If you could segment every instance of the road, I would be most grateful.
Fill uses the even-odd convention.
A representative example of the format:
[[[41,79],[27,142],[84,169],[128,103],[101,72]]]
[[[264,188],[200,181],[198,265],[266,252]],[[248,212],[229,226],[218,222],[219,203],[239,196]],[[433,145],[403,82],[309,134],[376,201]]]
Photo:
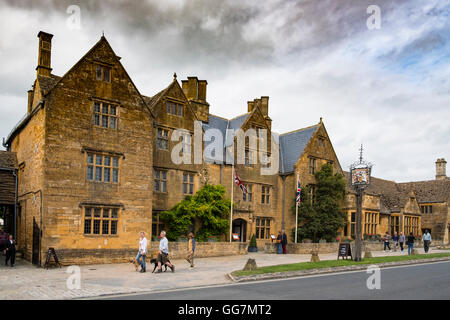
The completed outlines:
[[[159,292],[122,295],[99,298],[100,299],[147,300],[253,300],[272,300],[333,299],[353,300],[358,299],[368,300],[377,299],[398,299],[402,300],[421,299],[450,299],[450,262],[441,262],[381,269],[381,289],[368,290],[367,281],[371,275],[365,271],[338,273],[333,274],[256,282],[224,285],[191,289],[183,289]]]

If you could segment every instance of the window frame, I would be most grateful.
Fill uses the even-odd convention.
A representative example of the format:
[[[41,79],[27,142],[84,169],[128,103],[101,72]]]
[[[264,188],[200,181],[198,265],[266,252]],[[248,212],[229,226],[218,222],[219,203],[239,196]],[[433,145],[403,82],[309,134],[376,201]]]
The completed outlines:
[[[112,184],[120,184],[120,169],[121,161],[119,156],[115,155],[96,152],[88,151],[85,158],[86,168],[86,172],[85,177],[87,182],[105,183]],[[109,181],[105,181],[105,172],[109,172]],[[100,180],[97,179],[97,170],[100,170]],[[101,163],[97,162],[97,157],[101,157]],[[106,164],[106,159],[109,158],[109,165]],[[92,156],[92,162],[90,162],[89,157]]]
[[[243,202],[247,202],[252,203],[253,201],[253,184],[248,183],[244,183],[244,185],[247,191],[247,194],[243,193],[242,192],[243,198]]]
[[[82,207],[83,213],[82,220],[83,218],[83,236],[119,236],[119,223],[121,212],[120,208],[115,206],[101,205],[103,206],[93,205],[86,205]],[[108,231],[106,234],[104,230],[105,222],[108,222]],[[96,222],[98,222],[98,233],[93,232],[95,231]],[[87,223],[89,220],[89,233],[87,233]],[[115,226],[115,232],[112,234],[113,228],[113,223]],[[97,216],[95,214],[97,210],[101,213]],[[105,210],[108,210],[108,216],[105,216]],[[113,212],[116,211],[115,217],[113,217]],[[88,209],[90,213],[89,216],[87,215]]]
[[[167,175],[168,171],[163,169],[154,169],[154,192],[163,193],[167,193]],[[155,187],[158,185],[158,188]],[[162,176],[165,175],[165,177]],[[164,188],[161,187],[164,186]],[[157,175],[158,172],[158,177]]]
[[[267,185],[262,185],[261,188],[261,204],[270,205],[270,191],[271,187]]]
[[[166,113],[174,116],[183,117],[184,115],[184,110],[185,105],[181,103],[172,101],[171,100],[167,100],[166,103]]]
[[[169,130],[164,128],[158,127],[157,130],[157,136],[156,134],[157,140],[157,146],[158,150],[162,150],[167,151],[169,150]],[[165,142],[166,147],[165,148],[161,147],[164,145],[159,143],[161,142]],[[163,133],[166,133],[166,135],[163,135]]]
[[[182,191],[184,195],[193,195],[195,190],[194,189],[194,174],[189,172],[183,172],[182,181]],[[185,182],[185,177],[187,177],[186,180]]]
[[[261,240],[269,240],[270,238],[271,220],[273,220],[269,217],[257,217],[255,223],[255,235],[256,239]]]
[[[120,106],[117,104],[109,102],[99,101],[95,100],[93,106],[93,126],[104,129],[118,130],[119,114]],[[107,126],[103,126],[103,119],[106,118],[107,120],[106,122]],[[111,120],[114,119],[115,123],[114,127],[111,126]],[[111,111],[114,107],[116,113],[112,114]],[[106,112],[104,112],[104,107],[107,106]],[[97,109],[97,104],[98,106],[98,112]],[[98,118],[98,123],[96,122]]]
[[[95,74],[95,78],[97,81],[101,81],[107,83],[111,83],[112,75],[112,67],[99,64],[96,64]],[[108,76],[105,75],[107,74]]]

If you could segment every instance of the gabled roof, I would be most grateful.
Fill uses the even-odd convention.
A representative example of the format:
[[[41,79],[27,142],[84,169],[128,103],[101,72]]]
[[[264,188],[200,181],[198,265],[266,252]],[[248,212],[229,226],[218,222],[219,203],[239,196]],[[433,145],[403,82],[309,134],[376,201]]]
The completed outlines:
[[[319,124],[313,126],[301,129],[291,132],[284,134],[279,135],[280,147],[280,172],[283,174],[290,173],[294,171],[294,166],[303,152],[309,141],[320,125]]]
[[[418,201],[420,202],[416,191],[412,188],[404,186],[393,181],[387,180],[371,177],[371,182],[369,186],[368,186],[363,193],[380,197],[380,213],[387,213],[400,212],[400,209],[405,207],[410,195],[411,189],[415,195]],[[352,187],[350,183],[350,173],[345,171],[344,170],[344,175],[347,180],[347,187],[346,185],[347,192],[354,193],[354,189]]]
[[[43,94],[45,94],[51,91],[56,84],[61,78],[61,77],[51,74],[50,77],[44,76],[38,76],[39,85],[41,90]]]
[[[450,197],[450,178],[445,180],[438,180],[424,181],[404,183],[399,183],[398,185],[400,189],[405,190],[409,190],[412,188],[415,192],[419,203],[438,203],[447,202]]]
[[[43,95],[47,95],[73,70],[87,57],[99,46],[103,43],[107,45],[116,58],[118,63],[123,69],[126,75],[129,79],[138,94],[141,98],[144,105],[147,106],[150,115],[154,118],[152,111],[148,107],[147,102],[140,93],[138,89],[122,64],[121,65],[120,59],[115,53],[111,46],[107,40],[103,35],[98,42],[61,77],[52,74],[50,77],[43,76],[39,76],[37,79],[39,83],[40,89]],[[30,114],[26,114],[13,129],[8,136],[5,144],[10,144],[11,141],[20,130],[28,123],[30,119],[34,116],[35,112],[31,112]],[[34,88],[36,84],[36,80],[34,81]]]
[[[7,169],[17,169],[18,166],[17,161],[17,157],[15,152],[4,151],[0,150],[0,168]]]

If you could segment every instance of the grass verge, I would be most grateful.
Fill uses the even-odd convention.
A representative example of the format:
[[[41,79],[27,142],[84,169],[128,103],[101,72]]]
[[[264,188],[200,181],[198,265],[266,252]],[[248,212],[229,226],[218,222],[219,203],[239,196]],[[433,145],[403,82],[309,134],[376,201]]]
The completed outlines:
[[[250,271],[236,271],[232,272],[232,276],[247,276],[261,274],[281,272],[292,271],[297,271],[315,269],[336,267],[349,266],[373,264],[392,262],[398,262],[412,260],[417,260],[435,258],[450,257],[450,253],[437,253],[433,254],[421,254],[415,255],[395,256],[377,257],[364,259],[360,262],[356,262],[352,260],[328,260],[317,262],[307,262],[261,267],[256,270]]]

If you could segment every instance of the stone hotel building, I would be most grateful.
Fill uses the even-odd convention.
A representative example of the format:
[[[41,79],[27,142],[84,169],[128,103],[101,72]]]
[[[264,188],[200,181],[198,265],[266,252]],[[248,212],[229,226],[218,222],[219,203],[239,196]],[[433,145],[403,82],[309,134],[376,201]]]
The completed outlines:
[[[18,245],[25,258],[36,264],[42,264],[49,247],[53,247],[64,258],[77,263],[121,261],[135,255],[138,233],[142,230],[155,237],[163,228],[171,229],[159,217],[160,213],[198,190],[206,183],[224,185],[230,198],[233,185],[235,203],[232,228],[240,237],[240,241],[248,241],[254,233],[260,246],[270,240],[270,236],[283,228],[289,231],[295,226],[295,216],[291,210],[295,200],[297,173],[303,185],[315,185],[314,173],[325,163],[331,163],[335,171],[347,175],[342,169],[322,119],[317,124],[285,134],[271,133],[272,121],[269,115],[269,97],[265,96],[247,102],[246,112],[232,119],[226,119],[211,113],[207,97],[207,81],[193,76],[179,82],[175,76],[163,91],[148,96],[141,93],[104,36],[69,70],[62,76],[53,75],[51,66],[52,34],[39,32],[36,78],[28,95],[26,115],[12,130],[4,143],[7,150],[0,152],[0,209],[4,217],[6,231],[17,234]],[[364,233],[377,234],[395,230],[420,234],[424,228],[432,229],[432,235],[448,239],[450,207],[450,181],[445,174],[445,160],[439,159],[437,180],[402,184],[376,178],[364,196],[363,213]],[[182,129],[193,137],[183,141],[185,149],[193,151],[196,130],[216,129],[225,138],[224,159],[230,156],[228,146],[236,144],[236,137],[228,134],[229,130],[267,129],[268,146],[279,145],[279,156],[269,147],[270,166],[278,162],[278,170],[273,174],[261,176],[261,163],[252,164],[258,155],[250,143],[245,143],[245,158],[242,164],[235,163],[234,167],[249,192],[245,197],[232,180],[232,166],[228,162],[206,158],[198,163],[176,164],[171,160],[172,150],[180,143],[171,139],[176,129]],[[342,236],[351,236],[355,229],[355,197],[350,189],[343,207],[348,216],[348,223],[342,231]],[[200,141],[202,149],[213,143]],[[194,151],[187,154],[192,160]]]

